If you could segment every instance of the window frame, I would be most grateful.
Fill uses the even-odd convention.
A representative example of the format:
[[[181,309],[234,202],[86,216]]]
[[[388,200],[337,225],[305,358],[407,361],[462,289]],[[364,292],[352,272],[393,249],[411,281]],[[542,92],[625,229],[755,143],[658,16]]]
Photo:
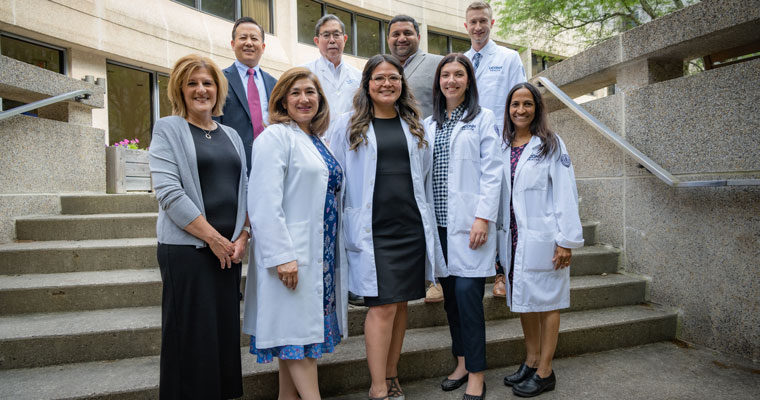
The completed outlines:
[[[181,2],[178,0],[170,0],[173,2],[181,5],[187,7],[191,8],[199,12],[222,19],[226,21],[233,22],[241,17],[242,11],[242,7],[241,0],[235,0],[235,17],[232,21],[224,17],[205,11],[201,8],[203,0],[193,0],[194,4],[192,6]],[[266,33],[274,35],[274,0],[268,0],[269,4],[269,23],[270,29]]]
[[[344,54],[363,59],[368,59],[370,58],[358,55],[357,17],[360,16],[364,18],[373,20],[378,22],[379,27],[380,49],[380,54],[385,54],[387,46],[386,33],[386,27],[390,21],[385,19],[350,10],[340,6],[320,0],[309,0],[311,1],[320,4],[321,14],[323,16],[328,14],[327,9],[328,6],[335,9],[351,14],[351,23],[346,25],[347,30],[349,29],[352,31],[347,33],[352,46],[352,52],[344,52]],[[313,42],[303,42],[299,40],[298,43],[305,44],[317,47]],[[298,7],[296,7],[296,11],[298,12]]]
[[[429,50],[430,38],[431,34],[446,38],[446,42],[447,52],[444,56],[453,52],[452,38],[459,39],[465,41],[470,41],[469,37],[465,37],[454,35],[449,34],[433,29],[428,28],[427,35],[428,33],[427,42]]]
[[[152,140],[152,130],[156,121],[160,118],[160,102],[159,97],[160,93],[158,80],[158,76],[161,75],[165,77],[169,77],[169,73],[152,70],[129,64],[110,59],[106,59],[106,65],[111,64],[124,68],[136,70],[142,72],[148,73],[150,77],[150,85],[149,85],[151,100],[150,98],[151,110],[151,122],[150,126],[151,132],[150,136]]]
[[[0,36],[4,36],[13,39],[54,50],[59,52],[59,63],[62,67],[62,72],[58,72],[65,76],[69,76],[68,52],[66,48],[54,45],[37,40],[18,35],[4,31],[0,31]]]

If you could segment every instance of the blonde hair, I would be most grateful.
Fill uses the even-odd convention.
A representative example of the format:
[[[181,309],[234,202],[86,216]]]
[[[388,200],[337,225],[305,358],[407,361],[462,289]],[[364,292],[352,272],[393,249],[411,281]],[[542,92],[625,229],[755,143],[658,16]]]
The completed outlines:
[[[491,6],[487,2],[481,1],[476,1],[472,3],[466,8],[465,16],[470,10],[483,10],[483,9],[487,10],[489,15],[489,19],[493,19],[493,11]]]
[[[226,99],[228,90],[228,84],[226,79],[220,69],[210,58],[195,54],[191,54],[183,57],[176,61],[171,71],[168,86],[168,97],[172,106],[172,114],[186,118],[188,114],[187,108],[182,91],[182,88],[193,73],[199,69],[205,69],[212,77],[217,87],[216,101],[212,111],[213,116],[221,116]]]
[[[308,69],[301,67],[296,67],[288,70],[279,78],[271,93],[269,103],[269,124],[282,123],[289,123],[293,120],[288,114],[287,110],[283,104],[293,84],[300,79],[307,78],[312,81],[318,93],[319,99],[319,103],[317,112],[311,121],[309,125],[312,135],[322,136],[327,129],[330,121],[329,108],[322,88],[317,77]]]

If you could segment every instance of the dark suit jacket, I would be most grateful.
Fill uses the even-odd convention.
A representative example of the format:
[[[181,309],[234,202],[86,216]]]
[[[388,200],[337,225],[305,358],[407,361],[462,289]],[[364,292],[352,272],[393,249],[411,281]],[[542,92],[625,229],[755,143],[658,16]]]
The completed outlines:
[[[236,66],[234,64],[223,70],[225,76],[228,82],[228,92],[225,104],[223,110],[223,116],[213,118],[224,125],[234,128],[240,136],[243,142],[246,156],[247,171],[250,176],[251,160],[250,161],[253,138],[253,131],[250,110],[249,111],[245,90]],[[271,92],[277,81],[273,76],[260,69],[262,73],[267,99],[269,99]],[[268,104],[262,104],[262,107],[268,107]],[[266,120],[263,124],[267,124]]]
[[[405,78],[416,100],[422,114],[422,119],[431,115],[433,111],[433,88],[436,69],[443,56],[422,52],[424,51],[420,50],[404,69]]]

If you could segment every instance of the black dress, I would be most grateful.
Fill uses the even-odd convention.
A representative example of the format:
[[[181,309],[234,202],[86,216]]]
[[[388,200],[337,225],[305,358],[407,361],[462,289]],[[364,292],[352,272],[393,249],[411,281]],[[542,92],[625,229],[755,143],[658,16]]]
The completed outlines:
[[[239,264],[233,264],[232,269],[221,269],[219,261],[208,246],[198,249],[192,245],[173,245],[159,243],[157,253],[163,283],[162,304],[162,339],[160,365],[160,399],[226,399],[239,397],[243,394],[241,373],[240,342]],[[238,200],[238,188],[242,165],[240,158],[228,136],[220,127],[210,133],[210,140],[200,128],[190,125],[195,147],[201,189],[207,221],[224,237],[231,239],[235,228]]]
[[[389,119],[372,119],[377,143],[377,163],[373,199],[373,214],[372,223],[373,239],[378,288],[378,297],[365,297],[365,305],[372,306],[388,304],[419,299],[425,296],[425,271],[426,245],[422,219],[414,196],[407,141],[399,117]]]

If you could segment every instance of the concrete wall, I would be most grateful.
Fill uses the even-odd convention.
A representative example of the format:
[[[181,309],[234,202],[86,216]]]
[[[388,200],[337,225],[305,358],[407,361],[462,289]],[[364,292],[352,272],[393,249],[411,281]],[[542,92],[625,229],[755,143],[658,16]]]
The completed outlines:
[[[650,277],[650,301],[678,308],[682,317],[679,335],[681,339],[756,360],[760,359],[760,235],[760,186],[698,188],[671,188],[638,165],[567,108],[550,113],[550,122],[567,143],[577,174],[582,218],[601,221],[599,241],[617,246],[625,251],[621,267],[628,272]],[[636,87],[582,105],[592,114],[644,153],[682,180],[737,178],[760,178],[760,59],[697,74]]]

